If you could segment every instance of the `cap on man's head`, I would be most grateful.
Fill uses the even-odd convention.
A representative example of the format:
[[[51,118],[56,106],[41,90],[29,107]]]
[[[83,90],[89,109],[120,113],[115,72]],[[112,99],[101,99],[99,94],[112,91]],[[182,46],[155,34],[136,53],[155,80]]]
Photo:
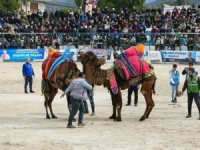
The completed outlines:
[[[83,78],[84,76],[83,72],[79,72],[78,77]]]
[[[189,62],[188,65],[191,66],[192,65],[193,67],[193,62]]]
[[[30,62],[30,58],[28,56],[26,59],[27,62],[29,60]]]
[[[177,68],[177,64],[173,64],[173,68]]]

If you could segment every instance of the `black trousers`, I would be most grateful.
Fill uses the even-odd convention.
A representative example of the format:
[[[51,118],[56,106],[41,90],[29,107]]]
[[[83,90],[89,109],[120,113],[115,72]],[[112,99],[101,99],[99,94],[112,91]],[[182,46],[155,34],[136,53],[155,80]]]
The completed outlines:
[[[72,125],[73,120],[78,111],[79,111],[78,122],[78,123],[82,123],[83,118],[85,109],[84,106],[83,101],[78,99],[76,99],[72,97],[70,97],[72,108],[70,112],[69,118],[68,121],[68,125]]]
[[[128,99],[127,104],[129,104],[130,106],[131,102],[131,98],[133,91],[134,93],[134,97],[135,95],[134,100],[134,104],[137,105],[138,101],[138,88],[134,86],[132,86],[128,88]]]
[[[200,114],[200,102],[199,93],[188,93],[188,114],[191,115],[192,107],[193,99],[194,99],[198,109],[198,110]]]
[[[32,85],[33,81],[32,77],[27,77],[25,78],[24,91],[27,92],[27,87],[29,83],[29,90],[32,91]]]
[[[58,49],[59,49],[60,44],[56,42],[55,45],[57,50]]]
[[[95,105],[94,101],[93,94],[91,94],[87,89],[87,92],[91,106],[92,111],[94,114],[95,110]],[[70,92],[65,96],[67,96],[68,108],[70,112],[71,110],[71,103],[70,96]],[[88,112],[88,106],[87,101],[83,101],[84,107],[85,107],[85,111]]]

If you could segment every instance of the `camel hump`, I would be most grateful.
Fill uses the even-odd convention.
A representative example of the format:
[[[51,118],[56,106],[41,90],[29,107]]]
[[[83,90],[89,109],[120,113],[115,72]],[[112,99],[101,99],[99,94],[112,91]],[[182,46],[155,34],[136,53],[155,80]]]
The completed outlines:
[[[116,70],[123,79],[128,80],[132,78],[133,78],[147,74],[149,71],[150,73],[150,68],[147,62],[139,57],[140,56],[135,55],[134,56],[126,57],[128,56],[123,56],[119,57],[119,59],[114,62],[114,63]]]

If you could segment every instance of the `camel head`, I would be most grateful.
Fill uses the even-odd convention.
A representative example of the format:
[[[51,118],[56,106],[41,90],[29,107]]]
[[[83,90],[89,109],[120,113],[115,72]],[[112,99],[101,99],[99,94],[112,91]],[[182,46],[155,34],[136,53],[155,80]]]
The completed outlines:
[[[89,51],[87,52],[79,52],[79,58],[83,66],[83,72],[85,75],[85,77],[88,83],[92,85],[94,85],[96,75],[100,72],[97,71],[100,71],[100,67],[104,64],[105,64],[105,59],[103,58],[98,58],[93,52]]]

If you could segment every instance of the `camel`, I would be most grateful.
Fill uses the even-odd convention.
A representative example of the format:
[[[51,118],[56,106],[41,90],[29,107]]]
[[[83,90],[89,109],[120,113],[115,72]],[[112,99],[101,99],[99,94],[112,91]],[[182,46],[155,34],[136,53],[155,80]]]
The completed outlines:
[[[80,72],[75,63],[74,62],[66,61],[65,62],[58,66],[52,76],[49,80],[45,78],[45,80],[43,77],[41,89],[45,99],[44,104],[46,111],[46,119],[50,119],[50,114],[49,116],[48,108],[49,108],[51,115],[52,118],[55,119],[58,117],[53,113],[52,104],[53,101],[59,89],[63,91],[65,90],[73,79],[77,77],[78,73]],[[53,59],[51,58],[47,58],[43,63],[42,67],[43,73],[47,61],[49,60],[47,59]]]
[[[110,91],[113,108],[113,112],[111,116],[108,118],[113,119],[115,120],[113,121],[122,121],[121,113],[122,105],[122,99],[121,90],[127,89],[130,85],[130,81],[123,80],[121,79],[119,74],[117,71],[116,67],[113,66],[113,67],[107,70],[105,70],[101,69],[101,66],[105,63],[105,59],[103,58],[97,58],[97,57],[93,52],[89,51],[87,52],[80,52],[79,54],[79,58],[83,66],[83,71],[85,75],[85,77],[88,83],[92,85],[96,85],[100,86],[103,85]],[[137,77],[137,78],[132,80],[132,84],[134,82],[142,85],[141,88],[141,92],[143,95],[145,99],[146,103],[146,109],[143,115],[141,116],[140,121],[142,121],[148,118],[154,106],[154,102],[152,96],[152,94],[156,91],[154,90],[155,86],[155,83],[156,79],[155,74],[151,69],[151,75],[146,78],[142,76]],[[113,72],[116,78],[116,81],[119,88],[118,92],[115,94],[112,92],[111,87],[108,81],[111,72]]]

